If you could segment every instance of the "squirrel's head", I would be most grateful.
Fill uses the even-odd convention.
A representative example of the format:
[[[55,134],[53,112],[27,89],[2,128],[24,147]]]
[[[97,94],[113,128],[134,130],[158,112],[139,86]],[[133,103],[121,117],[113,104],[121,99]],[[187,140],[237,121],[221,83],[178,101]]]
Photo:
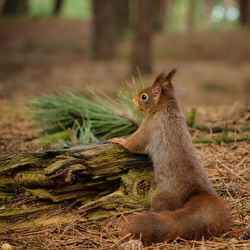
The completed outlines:
[[[167,75],[164,73],[160,73],[156,78],[152,86],[152,87],[143,90],[138,94],[135,97],[132,101],[136,108],[146,113],[149,113],[157,109],[157,106],[161,104],[166,103],[169,99],[173,99],[174,97],[174,92],[173,87],[171,81],[174,75],[176,74],[177,70],[173,68]]]

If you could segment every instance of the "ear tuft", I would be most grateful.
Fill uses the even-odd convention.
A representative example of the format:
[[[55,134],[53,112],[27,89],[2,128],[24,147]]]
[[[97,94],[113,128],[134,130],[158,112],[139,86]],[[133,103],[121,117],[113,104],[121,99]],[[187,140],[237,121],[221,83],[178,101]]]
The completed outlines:
[[[175,75],[177,71],[177,69],[175,68],[171,70],[168,74],[165,79],[165,81],[171,81],[172,79]]]
[[[163,72],[161,72],[155,79],[155,80],[152,86],[152,92],[155,94],[159,94],[161,91],[161,87],[165,80],[166,76],[167,75]]]
[[[166,77],[166,74],[163,72],[161,72],[155,79],[154,83],[164,82]]]

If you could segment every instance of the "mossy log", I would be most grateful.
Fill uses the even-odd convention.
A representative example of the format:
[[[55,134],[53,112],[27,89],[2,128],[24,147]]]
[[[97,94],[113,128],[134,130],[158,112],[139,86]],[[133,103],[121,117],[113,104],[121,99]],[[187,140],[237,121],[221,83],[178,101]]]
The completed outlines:
[[[153,175],[152,161],[145,155],[132,153],[121,146],[112,144],[105,141],[103,142],[66,148],[49,150],[44,152],[28,153],[10,153],[0,155],[0,232],[17,230],[21,230],[43,224],[60,223],[68,222],[75,218],[79,219],[84,223],[92,223],[116,213],[137,209],[144,209],[149,207],[149,197],[155,186]],[[193,139],[195,143],[212,142],[220,143],[225,142],[245,140],[249,140],[249,135],[244,135],[238,138],[230,137],[225,133],[219,137]]]
[[[80,146],[57,149],[34,153],[11,153],[0,155],[0,232],[16,230],[20,230],[43,224],[58,223],[58,219],[61,224],[74,216],[80,219],[86,223],[92,223],[115,213],[133,209],[144,208],[149,207],[149,197],[155,185],[153,179],[152,163],[146,155],[132,153],[120,146],[111,144],[107,142],[101,142]]]

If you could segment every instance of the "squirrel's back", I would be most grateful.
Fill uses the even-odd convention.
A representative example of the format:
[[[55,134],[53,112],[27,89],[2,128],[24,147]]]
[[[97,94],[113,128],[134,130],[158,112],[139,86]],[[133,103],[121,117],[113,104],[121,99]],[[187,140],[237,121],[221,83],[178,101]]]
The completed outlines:
[[[198,159],[193,146],[192,143],[191,137],[188,131],[185,118],[178,104],[177,100],[173,97],[170,104],[166,100],[166,104],[161,106],[161,108],[149,116],[146,121],[148,126],[151,127],[151,133],[147,134],[149,141],[146,148],[147,153],[151,156],[153,162],[156,182],[159,190],[167,192],[170,197],[171,195],[171,200],[176,200],[178,196],[184,203],[190,195],[194,194],[203,193],[216,196],[216,193],[212,185]]]

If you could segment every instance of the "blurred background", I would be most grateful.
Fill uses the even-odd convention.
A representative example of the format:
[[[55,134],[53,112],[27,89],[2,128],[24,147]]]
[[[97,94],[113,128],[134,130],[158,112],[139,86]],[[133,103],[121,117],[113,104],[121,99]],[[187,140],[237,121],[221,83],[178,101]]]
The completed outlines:
[[[246,230],[249,219],[247,207],[249,191],[243,184],[249,180],[247,169],[249,151],[250,109],[250,0],[0,0],[0,153],[19,152],[34,152],[62,146],[83,144],[114,137],[130,135],[139,126],[143,119],[141,112],[134,112],[131,100],[135,81],[140,87],[142,82],[147,86],[151,86],[155,77],[161,72],[177,68],[178,72],[173,80],[180,101],[187,119],[190,133],[195,144],[195,149],[215,187],[220,195],[231,202],[234,225],[230,233],[208,241],[183,241],[173,242],[173,249],[214,249],[242,249],[248,244],[236,239]],[[8,181],[13,177],[18,183],[32,180],[28,173],[14,177],[14,171],[5,181],[0,180],[0,208],[1,218],[19,213],[21,219],[15,217],[17,233],[0,234],[0,243],[8,243],[21,249],[46,249],[56,249],[72,249],[80,244],[85,244],[85,249],[92,247],[105,249],[101,244],[109,244],[110,248],[117,248],[126,238],[117,239],[113,233],[118,221],[114,217],[100,225],[81,226],[86,222],[86,216],[73,211],[80,198],[60,206],[60,211],[45,216],[40,207],[49,207],[47,200],[45,205],[39,200],[39,219],[27,224],[24,214],[28,211],[33,221],[36,200],[16,185]],[[28,231],[21,229],[27,225],[39,224],[43,219],[44,225]],[[31,192],[50,197],[50,190],[35,189]],[[30,160],[24,159],[19,165],[29,170]],[[58,162],[73,162],[57,155]],[[44,159],[45,165],[54,154],[44,153],[49,158]],[[97,96],[88,94],[89,86],[94,90]],[[131,83],[129,91],[122,89],[126,83]],[[49,222],[57,224],[50,230]],[[20,193],[20,197],[12,196],[13,192]],[[7,231],[7,224],[0,223]],[[28,208],[31,199],[32,211]],[[61,221],[65,216],[70,221]],[[106,94],[105,99],[98,91]],[[11,158],[4,155],[9,163]],[[4,172],[8,168],[2,164]],[[71,182],[75,183],[73,174]],[[108,194],[108,190],[100,194]],[[21,207],[26,211],[17,210]],[[72,192],[79,194],[71,188]],[[76,166],[73,171],[78,171]]]
[[[104,0],[0,0],[0,98],[6,101],[5,105],[23,105],[32,97],[70,88],[84,92],[88,86],[114,96],[119,88],[133,76],[137,77],[139,71],[146,86],[150,85],[157,74],[162,71],[168,71],[175,67],[179,68],[178,73],[174,81],[181,102],[188,105],[233,105],[238,102],[246,104],[249,98],[250,82],[250,1],[245,0]]]

